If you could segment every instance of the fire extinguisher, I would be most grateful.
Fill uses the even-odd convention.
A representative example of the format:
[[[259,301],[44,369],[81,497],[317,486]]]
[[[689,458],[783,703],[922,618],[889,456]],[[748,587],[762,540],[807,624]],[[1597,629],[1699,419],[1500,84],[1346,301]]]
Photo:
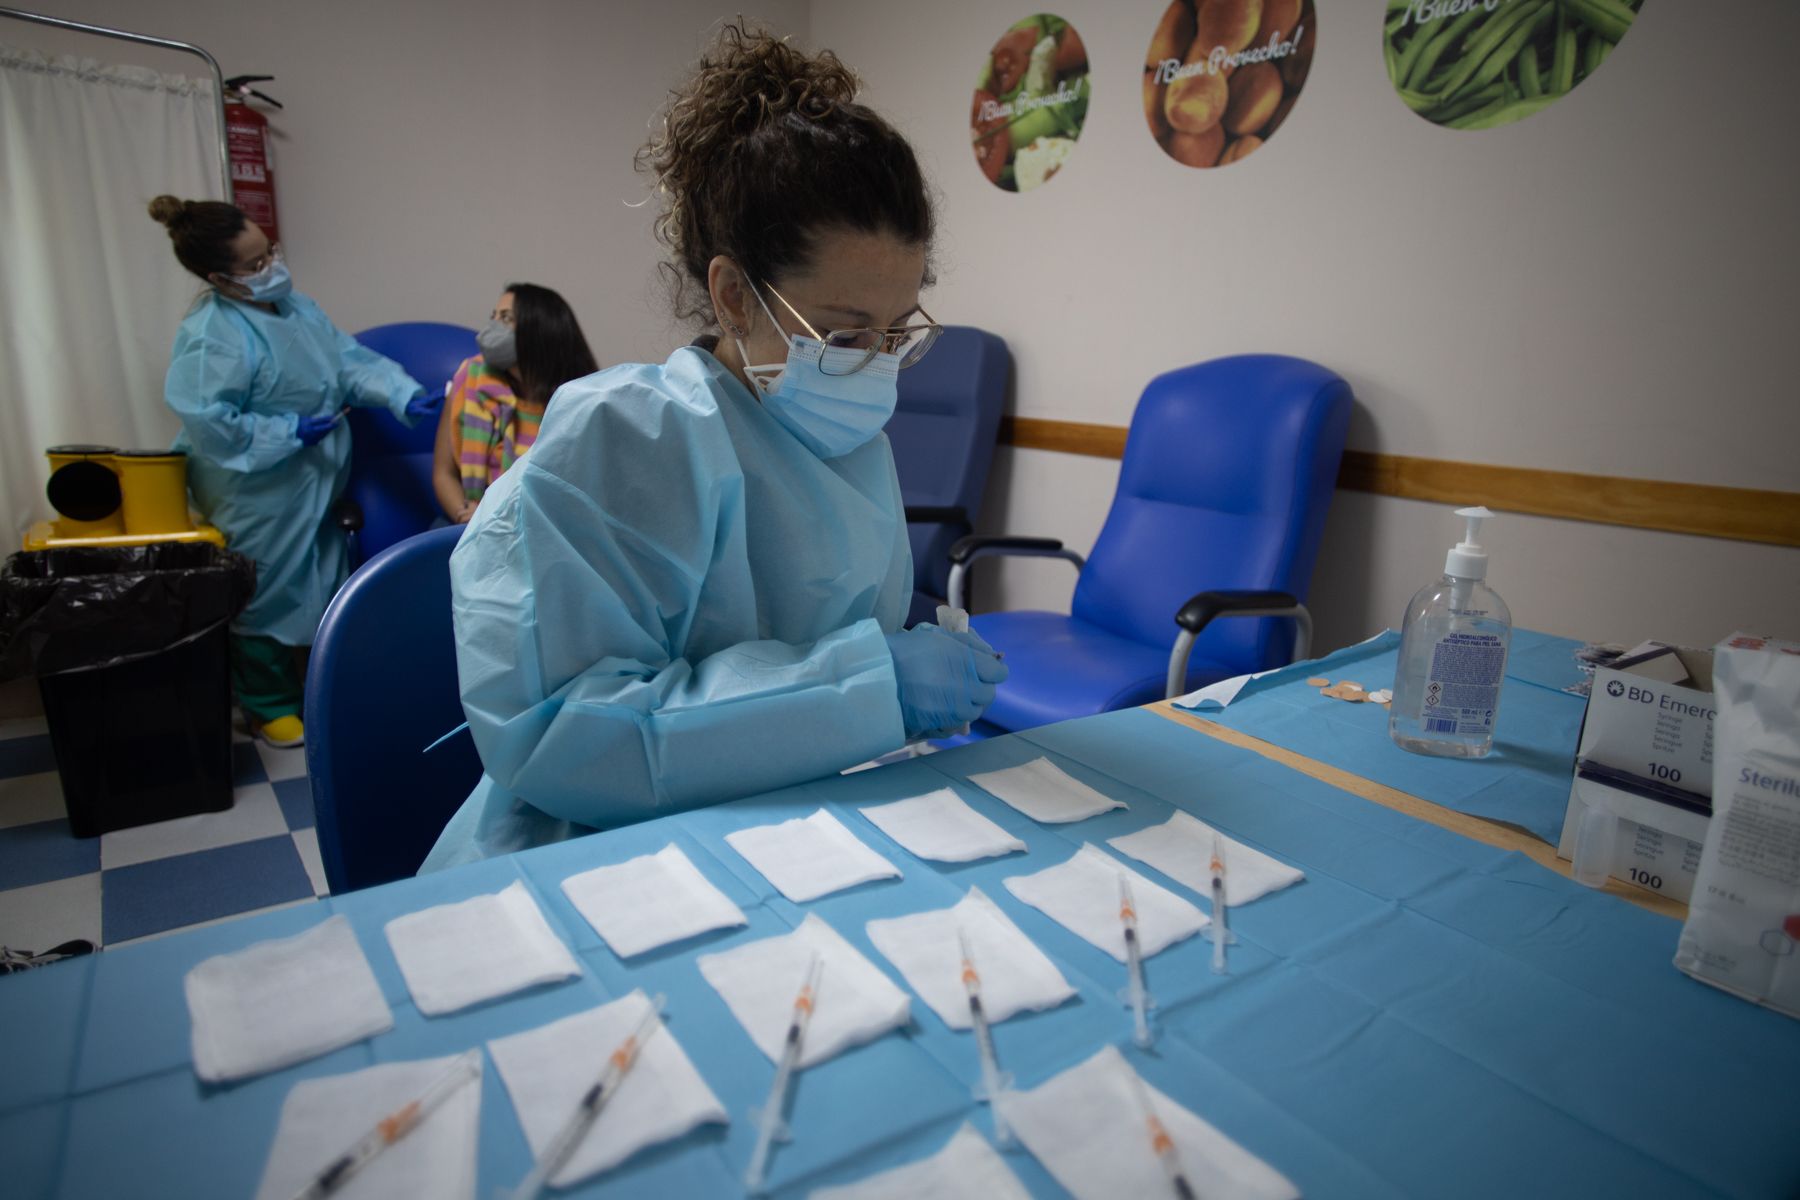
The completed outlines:
[[[268,119],[248,103],[252,96],[278,109],[284,107],[277,101],[250,85],[275,78],[271,76],[244,75],[225,80],[226,130],[235,204],[262,229],[273,244],[280,239],[268,134]]]

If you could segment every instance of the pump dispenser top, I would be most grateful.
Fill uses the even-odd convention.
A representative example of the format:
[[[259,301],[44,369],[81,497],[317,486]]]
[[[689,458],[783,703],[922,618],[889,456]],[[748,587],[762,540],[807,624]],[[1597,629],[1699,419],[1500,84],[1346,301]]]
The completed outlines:
[[[1452,547],[1447,554],[1444,574],[1461,579],[1480,580],[1485,578],[1488,559],[1485,549],[1478,541],[1481,523],[1495,515],[1486,507],[1477,506],[1456,510],[1456,515],[1466,520],[1467,528],[1464,540]]]

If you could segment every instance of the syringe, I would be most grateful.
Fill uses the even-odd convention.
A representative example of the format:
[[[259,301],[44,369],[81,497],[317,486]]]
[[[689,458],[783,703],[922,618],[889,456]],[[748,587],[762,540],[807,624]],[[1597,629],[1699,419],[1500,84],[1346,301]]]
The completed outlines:
[[[1173,1140],[1156,1114],[1146,1085],[1135,1070],[1126,1063],[1125,1070],[1129,1077],[1144,1119],[1152,1148],[1164,1170],[1174,1194],[1181,1200],[1195,1200],[1195,1193],[1185,1174]]]
[[[785,1037],[784,1049],[765,1106],[754,1115],[759,1124],[758,1137],[745,1177],[746,1190],[752,1194],[760,1194],[764,1189],[767,1165],[773,1142],[779,1137],[786,1141],[787,1134],[782,1114],[785,1107],[786,1094],[792,1072],[797,1068],[802,1049],[805,1030],[816,1005],[816,996],[823,965],[822,959],[815,950],[811,956],[799,991],[794,1000],[791,1021]]]
[[[480,1052],[477,1048],[459,1055],[446,1071],[421,1095],[377,1122],[376,1127],[332,1162],[299,1191],[296,1200],[314,1200],[334,1194],[378,1155],[414,1130],[465,1083],[480,1076]]]
[[[969,1009],[980,1055],[982,1080],[975,1099],[987,1101],[992,1109],[995,1140],[1002,1145],[1009,1145],[1012,1140],[1011,1132],[1005,1121],[999,1097],[1010,1085],[1010,1079],[1000,1072],[985,1009],[982,1005],[980,980],[965,931],[959,927],[957,931],[961,956],[961,977],[967,993]]]
[[[1227,967],[1225,945],[1235,940],[1230,934],[1227,923],[1227,906],[1225,880],[1226,871],[1220,835],[1215,829],[1213,834],[1211,859],[1210,863],[1212,908],[1211,921],[1211,933],[1213,949],[1211,968],[1215,974],[1227,974]]]
[[[1149,1048],[1154,1041],[1146,1018],[1150,1000],[1145,986],[1141,950],[1138,937],[1137,916],[1128,877],[1124,872],[1119,872],[1120,914],[1127,954],[1128,986],[1126,997],[1134,1012],[1134,1042],[1141,1048]]]
[[[645,1043],[661,1026],[661,1014],[666,998],[659,994],[650,1001],[650,1007],[633,1032],[612,1051],[599,1079],[585,1093],[569,1118],[548,1145],[533,1168],[513,1194],[513,1200],[532,1200],[539,1195],[551,1176],[564,1165],[573,1151],[594,1124],[602,1109],[612,1098],[626,1074],[635,1063]]]

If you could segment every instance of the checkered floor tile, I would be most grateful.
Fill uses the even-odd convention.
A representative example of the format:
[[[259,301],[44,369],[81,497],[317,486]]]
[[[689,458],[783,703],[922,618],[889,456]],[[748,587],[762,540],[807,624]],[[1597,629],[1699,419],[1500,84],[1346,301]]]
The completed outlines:
[[[37,951],[77,937],[113,946],[258,911],[308,902],[326,893],[303,750],[276,750],[234,734],[234,803],[229,810],[178,818],[83,839],[72,836],[48,731],[41,719],[0,721],[0,945]]]

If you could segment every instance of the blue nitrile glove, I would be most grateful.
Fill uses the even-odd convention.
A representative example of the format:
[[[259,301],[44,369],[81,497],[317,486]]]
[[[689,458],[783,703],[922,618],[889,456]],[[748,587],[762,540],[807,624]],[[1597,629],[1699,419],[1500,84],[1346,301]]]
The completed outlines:
[[[1008,669],[991,648],[975,634],[952,634],[932,624],[920,624],[912,629],[885,636],[894,663],[904,727],[908,737],[956,728],[978,719],[995,697],[995,685],[1007,679]]]
[[[301,417],[297,419],[296,435],[305,447],[315,446],[329,434],[338,424],[341,419],[339,413],[326,416],[317,416]]]
[[[405,408],[406,415],[415,420],[438,413],[442,406],[443,396],[421,392],[408,401]]]

